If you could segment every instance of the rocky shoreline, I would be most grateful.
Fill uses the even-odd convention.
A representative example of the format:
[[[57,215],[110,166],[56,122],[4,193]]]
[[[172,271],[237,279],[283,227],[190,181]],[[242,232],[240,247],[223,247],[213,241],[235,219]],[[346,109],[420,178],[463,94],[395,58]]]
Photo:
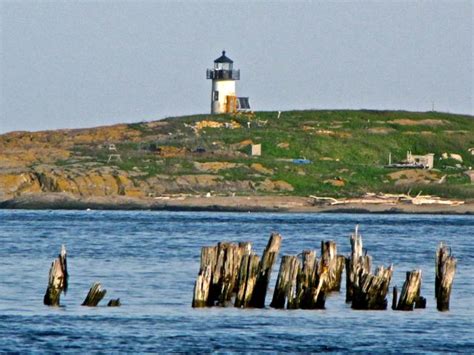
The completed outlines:
[[[276,212],[299,213],[402,213],[425,214],[474,214],[474,201],[467,201],[464,205],[454,206],[438,205],[384,204],[370,204],[356,203],[340,205],[315,205],[313,199],[305,197],[291,196],[214,196],[210,197],[194,196],[161,197],[157,198],[139,198],[120,196],[83,197],[66,193],[42,193],[38,194],[27,194],[7,200],[0,201],[0,209],[35,209],[104,210],[159,210],[182,211],[214,211],[237,212]]]

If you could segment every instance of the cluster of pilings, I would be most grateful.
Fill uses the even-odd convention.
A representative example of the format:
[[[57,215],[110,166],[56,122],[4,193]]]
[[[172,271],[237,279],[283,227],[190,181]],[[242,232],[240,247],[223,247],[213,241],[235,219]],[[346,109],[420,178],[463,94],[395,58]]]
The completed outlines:
[[[346,260],[346,302],[350,302],[353,309],[368,310],[385,310],[387,307],[387,295],[393,271],[393,267],[391,264],[389,267],[379,266],[373,274],[372,271],[372,259],[363,248],[362,238],[358,231],[358,226],[356,226],[355,231],[350,237],[351,249],[351,254]]]
[[[353,309],[364,310],[387,310],[387,297],[393,272],[393,266],[380,266],[372,273],[372,258],[363,247],[362,238],[356,225],[355,232],[350,236],[351,254],[347,257],[337,254],[337,247],[335,241],[321,241],[321,255],[318,260],[315,250],[305,250],[299,255],[283,255],[270,307],[281,309],[325,309],[326,294],[340,291],[343,270],[346,269],[346,301]],[[231,305],[244,308],[263,308],[273,266],[279,253],[282,238],[279,234],[273,233],[261,258],[253,252],[250,242],[236,243],[221,242],[214,246],[202,248],[200,269],[194,288],[193,307],[227,306]],[[457,261],[451,255],[451,250],[441,242],[436,253],[436,289],[437,309],[441,311],[449,310],[449,300]],[[393,288],[392,309],[405,311],[426,307],[426,299],[421,296],[421,287],[422,275],[421,270],[408,271],[399,298],[397,286]]]
[[[272,234],[261,258],[253,252],[251,243],[243,242],[238,244],[221,242],[214,246],[202,248],[200,269],[194,290],[193,307],[220,306],[227,306],[232,303],[233,297],[235,307],[246,307],[263,308],[273,266],[277,258],[281,244],[281,236],[277,234]]]
[[[318,261],[315,250],[305,250],[298,256],[283,256],[273,296],[270,307],[276,308],[299,309],[324,309],[325,305],[326,295],[330,292],[340,290],[342,273],[344,267],[345,257],[341,255],[337,255],[337,249],[335,241],[321,241],[321,257]]]
[[[67,293],[69,275],[67,269],[67,254],[65,246],[62,245],[60,253],[57,258],[53,261],[49,271],[48,285],[44,296],[43,303],[48,306],[60,306],[60,297],[62,292]],[[100,283],[94,281],[82,305],[85,306],[95,307],[104,297],[107,291],[103,289]],[[121,306],[120,299],[111,299],[106,306]]]

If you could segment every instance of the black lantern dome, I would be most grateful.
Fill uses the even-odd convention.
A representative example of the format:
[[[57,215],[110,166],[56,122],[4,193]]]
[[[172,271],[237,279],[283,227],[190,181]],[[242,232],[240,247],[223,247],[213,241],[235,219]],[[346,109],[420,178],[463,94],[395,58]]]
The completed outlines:
[[[227,63],[232,64],[233,62],[232,60],[225,55],[225,50],[223,50],[222,53],[222,55],[213,62],[216,63]]]

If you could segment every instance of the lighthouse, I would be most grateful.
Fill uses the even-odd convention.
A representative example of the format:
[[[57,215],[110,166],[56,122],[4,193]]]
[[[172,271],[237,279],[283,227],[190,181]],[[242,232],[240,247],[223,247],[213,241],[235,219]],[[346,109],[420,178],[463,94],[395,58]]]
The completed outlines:
[[[233,67],[233,62],[230,58],[226,56],[226,52],[222,50],[222,55],[218,58],[214,60],[214,67],[211,69],[207,69],[207,79],[212,79],[211,102],[211,114],[216,114],[233,113],[239,111],[246,111],[250,109],[248,98],[238,97],[236,95],[236,80],[240,80],[240,70],[235,70]]]

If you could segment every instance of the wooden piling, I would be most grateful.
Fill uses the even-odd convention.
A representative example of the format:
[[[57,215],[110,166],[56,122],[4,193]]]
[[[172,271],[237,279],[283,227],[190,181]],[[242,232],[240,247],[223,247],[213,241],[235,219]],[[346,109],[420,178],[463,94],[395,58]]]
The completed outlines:
[[[316,252],[312,250],[304,250],[302,254],[302,266],[298,275],[297,280],[297,301],[296,308],[304,308],[310,301],[311,293],[311,289],[317,275],[317,267]]]
[[[250,242],[239,242],[238,244],[240,251],[240,253],[242,257],[245,255],[250,255],[252,252],[252,243]]]
[[[229,243],[219,242],[216,249],[216,263],[211,273],[212,280],[211,283],[209,297],[209,304],[213,306],[217,304],[221,298],[222,287],[223,271],[226,255],[226,250]]]
[[[265,308],[265,300],[273,266],[278,256],[280,250],[282,237],[276,233],[272,233],[260,261],[259,268],[253,294],[252,299],[250,303],[251,307],[258,308]]]
[[[416,298],[415,303],[415,309],[422,309],[426,308],[426,298],[420,295]]]
[[[398,294],[398,290],[396,286],[393,287],[392,300],[392,310],[396,310],[397,306],[397,300]]]
[[[221,274],[221,278],[219,283],[220,289],[220,296],[218,299],[218,304],[222,306],[227,306],[231,299],[235,286],[238,277],[238,273],[240,265],[239,250],[238,245],[231,243],[225,246],[225,257],[223,267]]]
[[[217,246],[207,246],[209,247],[204,247],[201,249],[200,270],[202,270],[206,268],[206,266],[210,266],[211,270],[214,270],[217,260]]]
[[[109,307],[117,307],[121,306],[120,298],[116,298],[118,299],[113,299],[109,300],[108,304],[106,305]]]
[[[449,311],[450,296],[456,269],[457,260],[451,255],[451,249],[443,243],[440,243],[436,252],[435,267],[435,295],[437,303],[437,309],[440,311]]]
[[[356,225],[355,232],[351,235],[350,239],[351,247],[351,253],[350,257],[346,258],[345,262],[346,270],[346,302],[351,302],[353,295],[354,284],[358,284],[359,282],[358,278],[360,274],[359,270],[362,270],[362,274],[371,272],[371,267],[372,261],[370,256],[365,254],[363,248],[362,237],[358,231],[358,225]]]
[[[211,247],[203,247],[201,250],[201,257],[200,268],[199,272],[194,288],[194,295],[192,303],[192,307],[196,308],[210,306],[212,305],[212,301],[210,298],[210,294],[212,278],[212,273],[216,266],[217,260],[217,247],[213,246]]]
[[[319,269],[320,275],[323,271],[327,271],[326,292],[336,291],[340,291],[342,273],[345,263],[345,257],[341,255],[337,255],[337,247],[335,241],[321,241],[321,260]]]
[[[250,242],[239,242],[238,247],[235,252],[236,252],[233,272],[234,278],[233,282],[234,288],[232,293],[237,294],[239,289],[239,279],[242,261],[244,256],[247,255],[251,255],[252,253],[252,243]]]
[[[98,305],[98,303],[102,300],[105,295],[107,291],[104,289],[102,289],[101,284],[97,282],[95,282],[91,287],[83,303],[81,304],[84,306],[94,307]]]
[[[252,254],[245,254],[242,258],[240,268],[236,298],[235,303],[235,307],[241,307],[246,308],[251,306],[251,302],[257,278],[259,267],[260,259],[258,255]]]
[[[286,307],[289,308],[295,308],[296,304],[296,289],[297,277],[301,266],[297,256],[292,256],[284,255],[282,259],[278,276],[273,296],[270,307],[282,309]]]
[[[420,297],[421,284],[422,276],[421,270],[415,270],[406,273],[406,279],[403,285],[401,293],[395,310],[411,311],[414,309],[415,305]]]
[[[67,269],[67,254],[66,249],[64,245],[62,245],[60,253],[58,256],[58,258],[53,261],[49,271],[48,285],[44,296],[43,303],[49,306],[60,306],[60,295],[63,290],[66,295],[68,284],[68,277],[69,277]]]
[[[197,308],[205,307],[208,306],[212,306],[211,301],[209,297],[211,285],[212,273],[210,265],[203,268],[205,269],[200,270],[199,274],[196,280],[194,288],[194,295],[192,303],[192,307]]]
[[[371,310],[385,310],[387,307],[387,301],[386,296],[389,290],[389,286],[393,271],[393,266],[386,268],[382,267],[377,268],[375,275],[370,273],[363,273],[360,269],[359,283],[354,285],[354,290],[352,302],[352,309]]]
[[[304,309],[325,309],[326,291],[326,286],[328,275],[326,271],[318,276],[317,274],[310,291],[308,301],[303,302],[301,308]]]
[[[328,271],[323,269],[319,274],[318,265],[315,251],[303,251],[302,256],[303,266],[298,278],[298,296],[299,308],[304,309],[325,309],[326,290],[326,286]]]
[[[209,299],[211,305],[215,305],[226,306],[230,300],[234,288],[234,284],[236,277],[234,276],[235,266],[235,258],[237,255],[237,250],[238,248],[236,244],[225,242],[219,242],[217,246],[217,259],[214,270],[212,270],[212,282],[210,290]]]

